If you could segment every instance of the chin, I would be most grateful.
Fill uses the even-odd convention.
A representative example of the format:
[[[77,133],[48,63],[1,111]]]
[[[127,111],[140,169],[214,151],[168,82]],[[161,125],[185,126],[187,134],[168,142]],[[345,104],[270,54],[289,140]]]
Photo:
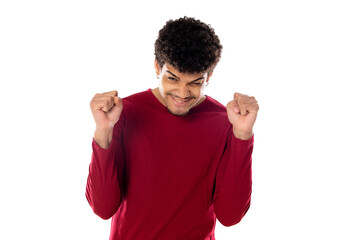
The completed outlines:
[[[196,100],[198,99],[193,98],[188,101],[189,102],[183,103],[178,104],[180,103],[175,102],[171,96],[170,95],[167,99],[166,104],[168,111],[172,114],[178,116],[184,116],[188,114],[190,109],[192,108],[192,106],[196,104]]]
[[[168,106],[167,108],[169,112],[170,113],[176,116],[186,116],[188,114],[189,110],[185,111],[175,111],[171,110]]]

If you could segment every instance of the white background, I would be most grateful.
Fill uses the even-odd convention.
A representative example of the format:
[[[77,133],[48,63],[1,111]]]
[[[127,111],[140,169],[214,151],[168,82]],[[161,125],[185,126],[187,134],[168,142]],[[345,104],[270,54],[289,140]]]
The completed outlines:
[[[359,191],[360,175],[359,107],[360,53],[360,9],[356,1],[321,1],[317,0],[287,1],[247,1],[237,3],[228,1],[65,1],[5,1],[0,2],[0,96],[1,100],[0,149],[0,214],[1,222],[0,239],[108,239],[111,221],[104,221],[93,213],[85,198],[85,188],[91,153],[91,141],[95,125],[90,111],[89,102],[95,93],[118,90],[121,97],[156,87],[158,83],[153,66],[154,43],[158,33],[167,20],[187,16],[194,17],[208,23],[214,28],[224,47],[223,56],[205,93],[225,104],[230,101],[235,91],[255,96],[261,107],[255,127],[255,144],[253,156],[253,184],[252,205],[243,220],[235,226],[226,228],[217,223],[216,236],[217,240],[244,239],[360,239],[360,195]]]

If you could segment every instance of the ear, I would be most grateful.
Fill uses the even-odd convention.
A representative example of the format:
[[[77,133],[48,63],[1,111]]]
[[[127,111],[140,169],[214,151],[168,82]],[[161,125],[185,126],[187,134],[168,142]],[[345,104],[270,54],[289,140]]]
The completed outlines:
[[[154,66],[156,73],[156,75],[160,75],[161,70],[159,65],[156,59],[156,57],[154,61]]]
[[[208,74],[208,78],[207,76],[206,82],[210,82],[209,81],[213,73],[213,71],[209,73]]]

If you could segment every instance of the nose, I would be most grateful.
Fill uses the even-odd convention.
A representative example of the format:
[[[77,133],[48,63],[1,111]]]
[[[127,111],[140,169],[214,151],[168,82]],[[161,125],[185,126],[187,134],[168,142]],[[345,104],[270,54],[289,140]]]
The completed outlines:
[[[183,98],[183,99],[187,98],[191,96],[191,94],[189,86],[188,86],[185,84],[181,86],[178,93],[179,94],[178,96],[179,98]]]

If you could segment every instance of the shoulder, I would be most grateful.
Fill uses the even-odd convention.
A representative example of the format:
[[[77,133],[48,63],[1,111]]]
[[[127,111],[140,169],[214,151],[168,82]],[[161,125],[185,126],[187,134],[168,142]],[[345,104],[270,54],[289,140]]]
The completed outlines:
[[[136,93],[133,94],[123,98],[122,100],[123,102],[123,110],[128,111],[138,111],[139,109],[142,111],[146,111],[151,110],[154,106],[155,105],[156,107],[156,101],[154,101],[154,97],[152,96],[151,89],[149,89],[144,91]]]
[[[221,113],[226,114],[226,107],[222,104],[213,98],[209,96],[206,96],[206,98],[203,103],[202,102],[199,106],[195,107],[193,112],[210,113],[218,114],[220,113],[222,115]]]
[[[226,107],[222,104],[213,98],[209,96],[207,97],[209,100],[209,104],[210,102],[209,106],[213,111],[222,112],[226,112]]]
[[[194,108],[191,112],[193,115],[204,120],[205,122],[217,125],[217,126],[222,125],[227,128],[229,124],[226,107],[222,104],[213,98],[209,96],[206,96],[206,99],[199,105]]]
[[[233,134],[232,133],[232,125],[228,119],[227,111],[226,106],[225,106],[221,103],[213,98],[208,96],[209,102],[209,108],[212,113],[211,115],[214,116],[214,126],[216,126],[220,129],[226,133],[226,138],[228,142],[229,140]]]
[[[126,123],[128,119],[129,120],[131,121],[133,117],[138,115],[143,111],[139,111],[139,109],[144,109],[144,104],[145,104],[150,101],[149,100],[149,94],[147,89],[146,91],[138,92],[122,98],[123,108],[121,113],[120,118],[116,125],[117,125],[121,128],[125,128]]]
[[[148,90],[140,92],[136,93],[135,93],[126,97],[125,97],[122,99],[124,104],[128,104],[139,103],[143,102],[149,98],[149,90]]]

